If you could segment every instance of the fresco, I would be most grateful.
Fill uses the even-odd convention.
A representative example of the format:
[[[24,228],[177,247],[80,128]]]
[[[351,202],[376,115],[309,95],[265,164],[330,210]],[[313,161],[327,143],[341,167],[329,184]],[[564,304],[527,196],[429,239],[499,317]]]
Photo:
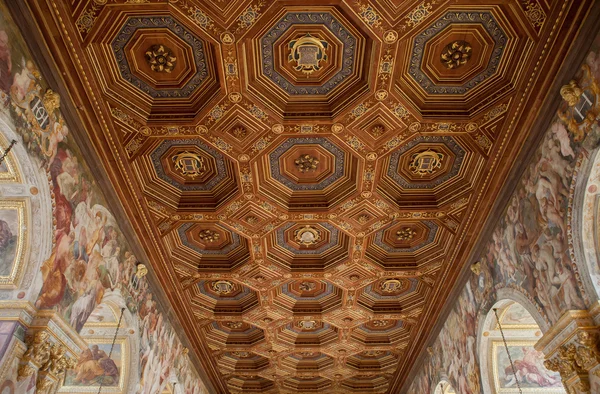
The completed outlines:
[[[102,383],[103,387],[115,387],[119,386],[121,370],[122,358],[121,343],[116,343],[111,353],[111,343],[99,343],[90,345],[88,349],[84,350],[80,356],[79,362],[74,370],[69,370],[65,377],[64,386],[96,386]]]
[[[480,378],[478,354],[475,347],[478,329],[478,313],[483,303],[495,300],[495,292],[501,288],[510,288],[532,301],[550,324],[556,322],[564,311],[571,309],[586,309],[587,307],[577,283],[568,249],[567,218],[569,192],[578,154],[585,154],[598,145],[600,130],[597,115],[600,111],[589,110],[582,119],[577,119],[572,109],[563,103],[530,162],[481,257],[481,274],[473,275],[452,310],[433,347],[433,351],[410,386],[409,393],[427,393],[436,383],[438,371],[446,372],[450,382],[460,393],[480,393]],[[579,76],[587,86],[596,86],[600,78],[600,59],[596,54],[600,45],[598,36]],[[590,115],[596,116],[591,122]]]
[[[13,268],[15,262],[17,251],[20,224],[19,221],[19,210],[16,208],[0,206],[0,276],[9,276]]]
[[[39,167],[49,178],[55,202],[54,212],[55,226],[55,248],[41,268],[42,287],[35,304],[37,308],[51,308],[57,310],[72,327],[80,331],[96,308],[108,300],[117,305],[126,306],[133,316],[140,334],[140,375],[138,393],[160,393],[168,383],[167,379],[173,372],[186,393],[206,393],[204,386],[184,355],[185,351],[173,328],[165,319],[144,278],[136,287],[133,282],[136,261],[113,215],[107,207],[105,197],[95,182],[78,148],[69,135],[70,131],[60,112],[60,97],[47,87],[40,72],[32,61],[24,43],[6,9],[4,3],[0,3],[0,116],[20,134],[20,141],[37,160]],[[0,222],[0,238],[6,238],[5,258],[10,257],[10,241],[14,233],[11,228],[12,218],[5,215]],[[79,382],[97,381],[98,377],[90,379],[99,369],[79,377]],[[102,366],[109,369],[110,359]],[[87,362],[100,362],[94,358]]]
[[[537,351],[533,348],[534,342],[530,343],[514,343],[509,342],[509,351],[514,364],[521,389],[544,389],[546,393],[548,388],[563,388],[559,374],[555,372],[547,370],[543,364],[544,358],[543,353]],[[511,390],[502,390],[517,388],[515,377],[505,349],[501,341],[494,343],[494,353],[493,357],[496,359],[496,368],[497,376],[495,376],[496,386],[500,392],[508,392]]]
[[[517,326],[533,326],[537,327],[537,324],[531,315],[521,304],[517,303],[513,303],[504,311],[500,317],[500,320],[503,327],[512,325]]]
[[[581,233],[583,247],[583,251],[587,266],[590,275],[597,294],[600,296],[600,257],[599,253],[600,227],[598,224],[600,220],[599,212],[600,206],[598,199],[600,195],[600,155],[597,155],[594,162],[586,185],[583,209],[583,225]],[[593,50],[587,55],[586,64],[590,67],[590,72],[596,81],[600,81],[600,50],[600,36],[596,41]]]

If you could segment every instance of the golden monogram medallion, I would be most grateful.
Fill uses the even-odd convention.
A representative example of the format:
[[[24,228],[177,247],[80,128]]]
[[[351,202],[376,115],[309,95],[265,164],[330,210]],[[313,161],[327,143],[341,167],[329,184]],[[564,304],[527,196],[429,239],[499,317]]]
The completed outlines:
[[[193,179],[204,174],[206,171],[203,158],[198,154],[187,151],[185,151],[174,156],[172,159],[175,164],[175,169],[181,172],[183,176]]]

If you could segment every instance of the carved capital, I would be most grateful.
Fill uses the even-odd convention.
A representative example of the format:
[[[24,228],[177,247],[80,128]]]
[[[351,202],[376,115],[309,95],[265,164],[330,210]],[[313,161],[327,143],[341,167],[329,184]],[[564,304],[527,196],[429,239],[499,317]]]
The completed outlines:
[[[37,393],[42,394],[50,393],[55,386],[59,384],[67,370],[76,366],[76,359],[67,355],[68,350],[63,344],[51,341],[51,334],[45,330],[41,330],[28,337],[26,341],[27,349],[23,356],[18,372],[18,380],[31,376],[38,370],[36,383]]]
[[[586,328],[576,331],[576,335],[571,336],[568,342],[560,346],[553,356],[544,361],[544,365],[549,369],[560,373],[564,386],[570,394],[590,393],[589,372],[600,364],[600,353],[598,335],[597,329]]]
[[[47,331],[39,331],[26,339],[26,343],[27,349],[22,358],[22,364],[19,368],[18,373],[18,379],[20,380],[28,376],[30,376],[37,370],[47,363],[51,355],[52,343],[49,341],[50,335]]]

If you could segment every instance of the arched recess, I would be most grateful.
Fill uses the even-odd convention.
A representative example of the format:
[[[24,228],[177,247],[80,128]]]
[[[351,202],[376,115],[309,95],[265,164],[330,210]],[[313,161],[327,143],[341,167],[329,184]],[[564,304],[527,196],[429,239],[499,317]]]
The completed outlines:
[[[53,244],[52,201],[45,171],[31,158],[11,122],[6,123],[6,117],[0,113],[0,148],[3,152],[7,150],[12,140],[16,141],[0,167],[0,231],[9,231],[14,242],[14,251],[5,247],[0,253],[0,299],[18,299],[34,301],[41,284],[36,288],[35,278],[43,262],[51,253]]]
[[[456,392],[452,385],[446,380],[441,380],[435,388],[433,394],[456,394]]]
[[[600,193],[600,149],[596,149],[587,156],[583,155],[579,159],[579,169],[572,198],[573,204],[570,210],[571,215],[570,222],[572,230],[572,250],[581,275],[581,280],[587,293],[591,295],[594,294],[596,299],[600,299]]]
[[[548,370],[543,365],[544,357],[542,353],[535,350],[534,345],[542,335],[542,331],[531,313],[521,303],[508,299],[504,299],[497,302],[489,311],[485,317],[482,325],[481,338],[479,345],[480,365],[483,393],[490,394],[517,393],[517,386],[502,337],[498,320],[500,321],[523,394],[543,393],[565,393],[559,374]],[[498,319],[497,319],[493,309],[497,309]]]

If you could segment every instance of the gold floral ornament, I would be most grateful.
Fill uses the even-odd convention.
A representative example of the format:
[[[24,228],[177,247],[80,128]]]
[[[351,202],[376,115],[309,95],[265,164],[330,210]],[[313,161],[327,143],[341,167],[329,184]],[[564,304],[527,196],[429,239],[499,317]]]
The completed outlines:
[[[187,151],[185,151],[174,156],[172,159],[175,164],[175,169],[181,172],[183,176],[193,179],[204,174],[206,171],[206,169],[203,158],[198,154]]]
[[[316,284],[314,282],[308,281],[303,281],[302,283],[301,281],[299,288],[303,291],[311,291],[315,289],[316,288]]]
[[[256,216],[252,215],[250,215],[246,217],[245,220],[248,224],[253,225],[257,224],[259,221],[259,220]]]
[[[218,241],[220,237],[220,234],[214,231],[206,229],[204,229],[199,231],[198,236],[199,239],[205,242],[209,242],[210,243]]]
[[[429,174],[433,174],[437,169],[441,168],[442,160],[444,159],[444,155],[441,153],[435,152],[429,149],[419,153],[415,153],[412,157],[412,159],[409,165],[409,168],[414,174],[422,176]]]
[[[225,323],[226,326],[231,329],[240,329],[243,325],[243,323],[239,321],[230,321]]]
[[[377,125],[372,126],[370,130],[371,135],[375,138],[377,138],[383,135],[385,132],[386,131],[384,126],[380,124],[375,124]]]
[[[59,109],[60,107],[60,96],[51,89],[48,89],[45,93],[42,100],[44,107],[45,107],[48,114],[53,114],[55,110]]]
[[[448,44],[444,50],[441,55],[441,60],[444,65],[449,69],[455,69],[465,64],[470,60],[472,51],[472,47],[468,42],[464,41],[453,41],[452,43]]]
[[[233,283],[229,281],[225,280],[220,280],[212,282],[211,287],[215,292],[221,295],[229,294],[233,291],[234,287]]]
[[[153,71],[171,73],[176,65],[177,59],[173,54],[172,50],[167,47],[163,45],[152,45],[145,53],[145,55],[148,63]]]
[[[310,225],[308,225],[296,230],[294,233],[295,240],[302,245],[309,246],[315,244],[321,240],[321,236],[319,231]]]
[[[386,320],[373,320],[372,322],[373,326],[378,327],[383,327],[388,325],[390,323]]]
[[[301,156],[294,161],[295,167],[302,173],[308,172],[310,171],[314,171],[318,168],[319,160],[311,155],[306,154]]]
[[[288,57],[288,62],[296,62],[295,70],[300,71],[307,75],[307,77],[314,72],[320,70],[320,63],[327,60],[326,50],[329,44],[325,41],[311,35],[308,32],[306,35],[298,39],[291,41],[288,45],[290,49],[290,53]]]
[[[371,218],[370,216],[366,214],[361,214],[357,219],[358,222],[363,225],[368,222]]]
[[[232,135],[233,133],[233,136],[239,140],[240,140],[244,139],[247,135],[247,130],[242,126],[238,126],[234,128],[233,128],[231,132]]]
[[[413,239],[414,235],[416,235],[416,233],[412,228],[408,227],[404,227],[396,232],[397,240],[402,241],[409,241]]]

